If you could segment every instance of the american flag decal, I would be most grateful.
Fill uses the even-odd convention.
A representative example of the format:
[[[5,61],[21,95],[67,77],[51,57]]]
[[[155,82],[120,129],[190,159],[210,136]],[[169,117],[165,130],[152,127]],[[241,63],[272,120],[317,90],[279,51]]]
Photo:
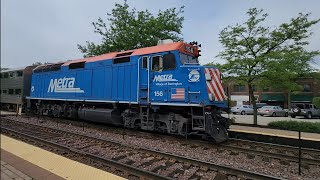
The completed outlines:
[[[171,91],[171,99],[178,100],[184,100],[185,98],[185,88],[172,88]]]

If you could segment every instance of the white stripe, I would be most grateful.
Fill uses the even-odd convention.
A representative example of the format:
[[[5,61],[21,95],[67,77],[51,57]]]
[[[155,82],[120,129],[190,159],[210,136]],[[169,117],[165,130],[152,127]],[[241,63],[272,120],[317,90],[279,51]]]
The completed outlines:
[[[213,86],[213,87],[216,91],[218,95],[218,101],[222,101],[223,99],[220,93],[217,85],[219,83],[216,83],[216,82],[212,80],[211,83]],[[217,79],[214,72],[212,72],[213,75],[215,79]],[[210,72],[210,69],[209,70]]]
[[[215,98],[216,101],[218,98],[217,96],[216,98],[216,96],[213,89],[212,90],[212,86],[211,86],[209,81],[206,81],[207,86],[209,89],[211,93]],[[207,71],[209,71],[208,68],[205,68],[206,72],[210,75],[211,74]]]
[[[200,104],[194,104],[180,103],[151,103],[151,105],[163,105],[178,106],[193,106],[202,107],[202,105]]]
[[[225,95],[224,90],[222,85],[222,81],[220,77],[221,77],[220,74],[220,71],[217,69],[214,70],[219,74],[218,78],[219,80],[218,79],[218,84],[221,89],[222,93],[221,96],[223,97],[222,100],[225,100]]]
[[[26,99],[32,99],[47,100],[51,100],[66,101],[76,101],[91,102],[99,102],[114,103],[125,103],[138,104],[138,102],[122,101],[114,101],[98,100],[90,100],[74,99],[60,99],[56,98],[58,99],[52,98],[40,98],[26,97]]]
[[[221,97],[220,101],[223,101],[224,99],[223,95],[223,91],[224,91],[222,87],[220,77],[217,76],[219,75],[217,75],[215,70],[213,67],[211,70],[215,79],[217,82],[216,86],[217,84],[217,91],[220,97]],[[220,91],[221,89],[222,93]]]

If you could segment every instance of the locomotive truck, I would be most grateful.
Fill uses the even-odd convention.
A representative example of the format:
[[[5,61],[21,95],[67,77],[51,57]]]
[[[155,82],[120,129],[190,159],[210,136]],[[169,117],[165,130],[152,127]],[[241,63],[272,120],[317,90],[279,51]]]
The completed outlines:
[[[31,85],[30,96],[26,97],[29,109],[35,110],[43,115],[58,117],[78,118],[89,121],[94,121],[150,131],[164,132],[170,134],[186,135],[193,134],[212,139],[219,143],[228,139],[229,119],[222,117],[220,111],[226,107],[226,97],[221,79],[221,72],[217,68],[210,66],[201,66],[198,61],[200,48],[195,43],[177,42],[166,42],[155,46],[125,51],[108,53],[102,55],[59,63],[39,66],[33,70]]]

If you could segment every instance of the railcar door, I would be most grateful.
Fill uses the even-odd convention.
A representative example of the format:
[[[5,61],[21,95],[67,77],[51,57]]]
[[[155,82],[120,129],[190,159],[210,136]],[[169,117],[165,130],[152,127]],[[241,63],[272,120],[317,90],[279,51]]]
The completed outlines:
[[[168,102],[168,84],[174,80],[172,77],[173,77],[171,73],[167,71],[164,71],[163,66],[163,56],[161,55],[155,55],[150,58],[150,64],[149,71],[150,69],[149,76],[149,89],[150,87],[149,92],[150,101],[154,103],[164,103]]]
[[[140,67],[139,74],[139,102],[142,104],[148,104],[149,100],[149,85],[148,81],[149,77],[149,64],[150,58],[147,56],[142,56],[144,57],[140,58],[139,67]]]

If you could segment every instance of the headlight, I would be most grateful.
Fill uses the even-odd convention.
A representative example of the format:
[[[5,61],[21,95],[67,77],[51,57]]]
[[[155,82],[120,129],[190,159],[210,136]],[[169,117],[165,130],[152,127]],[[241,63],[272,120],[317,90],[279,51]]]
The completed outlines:
[[[208,93],[208,96],[210,101],[214,101],[214,97],[212,93]]]
[[[206,75],[205,73],[205,77],[207,81],[210,81],[211,79],[211,75],[207,73]]]

